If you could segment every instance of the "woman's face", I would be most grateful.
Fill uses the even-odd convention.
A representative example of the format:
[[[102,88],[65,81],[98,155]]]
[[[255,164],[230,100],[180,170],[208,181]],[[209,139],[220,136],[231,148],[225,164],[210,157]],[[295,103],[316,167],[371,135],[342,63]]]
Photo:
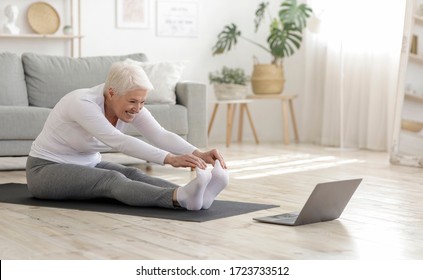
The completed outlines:
[[[115,114],[119,120],[129,123],[133,121],[135,117],[144,106],[148,91],[144,89],[136,89],[134,90],[129,90],[126,94],[122,95],[115,94],[111,94],[112,107]]]

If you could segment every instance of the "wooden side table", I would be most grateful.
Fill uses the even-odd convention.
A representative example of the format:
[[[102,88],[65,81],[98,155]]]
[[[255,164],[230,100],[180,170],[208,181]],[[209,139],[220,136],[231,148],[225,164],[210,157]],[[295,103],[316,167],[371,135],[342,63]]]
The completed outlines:
[[[293,95],[282,93],[284,94],[280,94],[264,95],[266,94],[258,95],[252,95],[247,98],[250,100],[260,100],[277,99],[281,100],[282,106],[283,127],[284,141],[286,145],[290,144],[289,129],[289,112],[290,114],[296,143],[299,143],[298,129],[297,127],[294,110],[293,104],[293,100],[299,96],[297,95]]]
[[[211,131],[216,114],[220,105],[227,104],[226,132],[226,146],[229,147],[232,137],[232,129],[234,121],[236,107],[239,103],[240,107],[239,118],[238,139],[238,142],[242,142],[243,126],[243,121],[244,111],[246,112],[248,117],[251,128],[253,132],[256,144],[260,143],[259,142],[250,112],[248,108],[249,103],[254,101],[251,99],[241,99],[237,100],[218,100],[213,103],[215,103],[212,115],[209,123],[208,132],[208,137]]]

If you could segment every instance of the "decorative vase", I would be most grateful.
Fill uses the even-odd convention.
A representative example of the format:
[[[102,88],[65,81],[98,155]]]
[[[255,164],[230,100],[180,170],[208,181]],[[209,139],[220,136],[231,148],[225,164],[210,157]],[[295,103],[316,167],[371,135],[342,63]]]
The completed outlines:
[[[63,34],[66,35],[73,35],[73,30],[72,26],[68,25],[65,25],[63,28]]]
[[[256,94],[281,94],[284,88],[285,80],[284,73],[282,65],[268,64],[259,64],[255,63],[251,79],[252,91]]]
[[[247,86],[243,85],[233,84],[214,84],[213,86],[215,95],[218,100],[232,100],[245,99],[247,95],[248,89],[247,91]]]

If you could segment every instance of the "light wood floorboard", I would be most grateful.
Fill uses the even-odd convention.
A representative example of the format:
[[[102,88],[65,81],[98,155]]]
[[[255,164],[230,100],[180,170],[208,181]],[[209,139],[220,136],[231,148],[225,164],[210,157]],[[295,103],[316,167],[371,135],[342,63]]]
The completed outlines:
[[[202,223],[196,223],[121,215],[27,206],[0,203],[0,259],[300,259],[423,259],[423,169],[390,165],[388,154],[361,150],[338,150],[315,146],[270,144],[233,144],[227,149],[223,144],[218,146],[228,162],[230,174],[230,185],[220,194],[219,199],[249,202],[276,204],[281,207]],[[364,179],[339,220],[296,227],[288,227],[255,222],[251,218],[299,210],[316,184],[322,182],[355,178]],[[154,165],[151,174],[182,184],[186,183],[195,175],[188,170]],[[25,171],[1,171],[0,183],[14,182],[25,183]]]

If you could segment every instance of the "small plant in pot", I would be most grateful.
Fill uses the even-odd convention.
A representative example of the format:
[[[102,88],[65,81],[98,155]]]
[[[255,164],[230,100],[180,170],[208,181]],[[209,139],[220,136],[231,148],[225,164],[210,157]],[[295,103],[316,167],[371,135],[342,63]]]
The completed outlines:
[[[243,69],[239,68],[231,68],[224,66],[221,70],[209,73],[209,78],[210,84],[213,84],[215,95],[218,100],[229,100],[242,99],[246,98],[248,90],[247,87],[247,82],[249,81],[249,77],[245,73]]]
[[[242,39],[257,46],[271,55],[272,59],[270,64],[259,64],[256,60],[251,81],[252,81],[253,92],[257,94],[263,93],[274,94],[282,93],[284,84],[283,63],[284,58],[292,55],[300,48],[302,40],[302,32],[306,26],[306,19],[312,15],[312,9],[305,4],[298,4],[296,0],[282,0],[280,6],[275,16],[271,16],[269,2],[264,2],[260,3],[255,13],[254,23],[256,33],[268,15],[270,23],[269,28],[269,34],[267,38],[267,45],[262,44],[243,36],[242,33],[234,23],[228,24],[224,28],[218,35],[218,39],[212,50],[214,56],[231,50],[231,48],[237,44],[238,39]],[[277,84],[270,83],[275,80]]]

